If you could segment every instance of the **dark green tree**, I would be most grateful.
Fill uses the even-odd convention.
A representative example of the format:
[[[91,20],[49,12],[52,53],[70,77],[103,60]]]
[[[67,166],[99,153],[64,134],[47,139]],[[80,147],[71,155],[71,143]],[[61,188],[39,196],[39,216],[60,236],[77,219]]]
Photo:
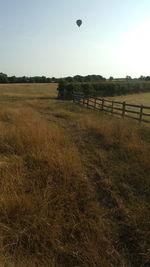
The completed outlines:
[[[58,90],[57,88],[58,92],[58,99],[63,99],[61,100],[65,99],[65,92],[67,84],[68,83],[64,80],[66,79],[59,79]]]
[[[127,75],[126,78],[126,80],[129,80],[127,81],[132,80],[131,76]]]
[[[0,73],[0,83],[8,83],[9,81],[7,75],[3,73]]]

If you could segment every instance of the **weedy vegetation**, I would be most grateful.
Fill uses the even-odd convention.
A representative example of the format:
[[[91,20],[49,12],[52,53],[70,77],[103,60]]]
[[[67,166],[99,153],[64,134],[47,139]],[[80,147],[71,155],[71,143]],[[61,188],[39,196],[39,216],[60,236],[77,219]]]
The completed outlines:
[[[0,85],[0,216],[0,266],[20,267],[33,266],[60,266],[64,267],[87,266],[112,267],[149,266],[150,262],[149,253],[150,242],[149,229],[150,209],[149,202],[150,168],[149,160],[150,156],[150,128],[145,125],[139,126],[136,122],[110,117],[101,112],[96,113],[75,105],[69,101],[60,101],[53,98],[57,96],[56,84],[30,85]]]

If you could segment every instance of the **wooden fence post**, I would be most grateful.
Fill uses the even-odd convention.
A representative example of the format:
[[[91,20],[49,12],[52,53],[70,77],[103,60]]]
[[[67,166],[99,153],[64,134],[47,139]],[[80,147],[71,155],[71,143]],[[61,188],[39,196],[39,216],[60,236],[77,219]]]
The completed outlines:
[[[95,96],[94,108],[95,110],[96,108],[96,102],[97,98]]]
[[[85,103],[85,98],[83,94],[83,106]]]
[[[104,99],[102,99],[102,104],[101,109],[103,112],[104,106]]]
[[[113,114],[114,101],[112,101],[111,113]]]
[[[140,110],[140,116],[139,121],[141,124],[143,112],[143,105],[141,105]]]
[[[145,109],[149,109],[150,111],[150,107],[145,106],[141,105],[135,105],[129,104],[124,101],[125,102],[111,101],[106,99],[106,105],[105,103],[105,99],[103,98],[98,98],[94,96],[91,97],[88,95],[81,94],[73,92],[72,96],[73,98],[73,102],[77,104],[82,104],[86,107],[88,108],[90,106],[92,109],[102,111],[107,111],[111,113],[113,116],[113,114],[117,114],[123,117],[123,118],[126,117],[137,120],[140,122],[138,123],[145,122],[149,123],[150,121],[143,118],[143,116],[150,116],[148,113],[144,113],[146,112],[142,110]],[[131,107],[138,108],[140,109],[138,112],[129,108],[128,110],[128,106]],[[137,117],[134,116],[129,114],[128,116],[128,112],[135,114],[137,114]],[[117,108],[116,105],[117,104],[121,105],[120,108]],[[121,112],[115,112],[115,110],[119,110]],[[111,104],[107,105],[107,103],[108,102]],[[93,103],[93,104],[89,103],[89,101]],[[108,106],[109,110],[107,108]],[[106,106],[106,110],[105,108]],[[126,108],[127,106],[127,110]]]
[[[125,103],[125,100],[122,104],[122,116],[124,119],[125,113],[126,101]]]
[[[79,104],[83,103],[82,102],[82,96],[80,94]]]
[[[89,105],[89,96],[87,96],[87,109]]]

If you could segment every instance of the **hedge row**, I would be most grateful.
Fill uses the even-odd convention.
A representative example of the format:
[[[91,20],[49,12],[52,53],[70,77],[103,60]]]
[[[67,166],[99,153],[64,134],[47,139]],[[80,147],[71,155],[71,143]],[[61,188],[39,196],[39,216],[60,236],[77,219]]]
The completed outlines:
[[[59,82],[58,91],[58,98],[63,99],[72,99],[73,97],[73,92],[82,92],[86,95],[102,96],[103,97],[114,96],[130,94],[144,92],[150,92],[150,82],[143,82],[139,81],[133,82],[135,81],[125,82],[127,81],[119,82],[108,82],[88,83],[67,83],[66,81],[62,80]]]

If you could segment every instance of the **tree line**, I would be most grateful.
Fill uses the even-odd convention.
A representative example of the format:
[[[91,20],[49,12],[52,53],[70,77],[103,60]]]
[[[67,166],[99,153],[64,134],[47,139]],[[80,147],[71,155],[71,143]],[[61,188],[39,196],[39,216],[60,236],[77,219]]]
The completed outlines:
[[[48,78],[44,76],[39,76],[29,77],[25,76],[21,77],[11,76],[7,76],[7,74],[1,73],[0,74],[0,83],[46,83],[57,82],[57,79],[55,77],[49,78]]]
[[[29,77],[25,76],[21,77],[11,76],[7,76],[7,74],[1,72],[0,75],[0,83],[44,83],[59,82],[60,78],[51,77],[53,78],[51,78],[43,76],[39,76]],[[99,75],[89,75],[85,76],[77,75],[72,77],[70,76],[63,78],[66,82],[93,82],[104,81],[107,79]]]
[[[150,81],[150,76],[142,76],[142,74],[139,78],[133,79],[129,76],[128,75],[124,78],[113,78],[111,75],[109,79],[107,79],[101,75],[97,75],[93,74],[94,75],[85,75],[87,76],[78,75],[65,77],[62,79],[68,83],[88,83],[106,81],[132,81],[138,80],[143,81]],[[24,76],[20,77],[12,76],[8,76],[7,74],[0,72],[0,83],[57,83],[63,78],[59,78],[51,77],[53,78],[42,76],[36,76],[30,77]]]
[[[82,93],[86,96],[99,96],[103,97],[114,96],[130,94],[145,92],[150,92],[150,82],[138,80],[134,81],[135,80],[119,81],[109,81],[89,82],[90,83],[82,82],[67,82],[63,79],[62,78],[59,82],[58,87],[58,98],[60,99],[69,100],[73,99],[73,92],[77,92]]]

